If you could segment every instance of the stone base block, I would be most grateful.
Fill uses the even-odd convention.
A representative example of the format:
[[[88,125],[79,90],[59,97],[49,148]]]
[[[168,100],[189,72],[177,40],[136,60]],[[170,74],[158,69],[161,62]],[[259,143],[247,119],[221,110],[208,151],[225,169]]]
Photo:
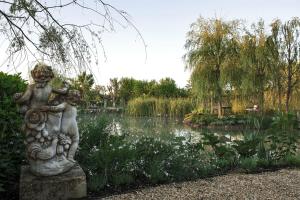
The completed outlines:
[[[20,200],[55,200],[76,199],[86,197],[87,193],[86,178],[85,174],[80,166],[77,166],[65,173],[60,175],[46,177],[42,177],[36,176],[30,173],[29,166],[22,166],[21,170],[20,183],[20,192],[19,194]]]

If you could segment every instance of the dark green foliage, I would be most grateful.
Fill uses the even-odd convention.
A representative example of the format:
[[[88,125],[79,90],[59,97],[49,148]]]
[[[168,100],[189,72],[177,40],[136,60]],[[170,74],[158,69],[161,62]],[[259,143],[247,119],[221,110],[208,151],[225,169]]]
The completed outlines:
[[[80,74],[74,79],[71,80],[72,84],[71,85],[72,88],[80,91],[81,97],[81,105],[86,107],[90,105],[93,100],[94,97],[92,87],[93,86],[95,82],[93,74],[89,74],[85,71]]]
[[[13,99],[13,95],[18,92],[23,92],[26,87],[25,81],[21,79],[19,74],[15,75],[10,75],[0,72],[0,196],[3,198],[12,198],[16,195],[14,192],[18,193],[18,183],[17,185],[20,170],[20,166],[24,158],[24,153],[23,136],[20,132],[21,121],[21,117],[18,112],[16,103],[14,103]]]
[[[220,136],[209,133],[204,133],[203,136],[203,144],[211,147],[219,160],[219,165],[224,166],[220,168],[224,168],[226,166],[232,166],[232,167],[236,164],[237,156],[237,155],[234,150],[230,144],[227,144],[226,140],[222,139]]]
[[[296,155],[292,156],[294,155],[289,155],[285,157],[284,160],[287,166],[300,167],[300,156],[294,156]]]
[[[270,153],[270,155],[273,159],[278,160],[285,158],[287,156],[291,155],[295,155],[299,144],[298,143],[300,137],[299,132],[296,128],[297,125],[296,116],[290,113],[286,114],[282,113],[280,113],[276,115],[270,129],[268,131],[267,141],[269,145],[268,144],[268,149]]]
[[[0,126],[0,134],[5,134],[10,130],[15,130],[16,126],[16,122],[18,125],[20,122],[21,117],[19,115],[17,111],[17,107],[13,100],[13,95],[18,92],[22,92],[25,90],[26,86],[25,81],[21,79],[19,74],[15,75],[9,75],[2,72],[0,72]]]
[[[209,126],[209,125],[213,126],[217,126],[236,125],[247,125],[249,120],[248,120],[247,116],[239,115],[235,115],[223,116],[222,118],[218,118],[218,116],[217,115],[200,112],[196,110],[194,110],[194,111],[186,115],[184,121],[188,122],[192,124],[203,126]]]
[[[250,157],[252,158],[246,157],[244,159],[243,157],[240,161],[239,166],[247,172],[252,172],[256,170],[257,170],[258,163],[257,159]]]
[[[249,129],[264,130],[270,128],[273,121],[273,118],[274,114],[270,115],[260,115],[259,113],[255,113],[244,115],[232,115],[224,116],[221,118],[214,114],[211,114],[195,110],[190,113],[186,115],[184,121],[191,124],[201,126],[242,126]]]
[[[154,92],[153,90],[154,96],[159,97],[169,98],[172,97],[177,97],[178,93],[177,94],[178,89],[174,80],[170,78],[164,78],[166,79],[161,79],[155,88]]]
[[[182,137],[177,137],[165,141],[158,138],[142,136],[127,141],[125,134],[121,136],[108,134],[108,127],[107,120],[100,118],[92,122],[81,124],[80,129],[81,134],[80,149],[78,153],[77,159],[86,172],[88,179],[88,186],[90,191],[99,191],[106,188],[117,189],[121,187],[133,185],[152,183],[164,183],[174,181],[188,180],[212,175],[218,172],[218,165],[210,165],[211,159],[206,156],[201,143],[197,144],[193,144],[187,141]]]
[[[95,192],[106,190],[117,190],[134,186],[149,184],[155,184],[197,179],[222,174],[234,169],[240,169],[246,172],[259,172],[268,169],[276,169],[284,167],[299,167],[300,163],[299,153],[293,154],[283,154],[284,156],[279,159],[274,159],[273,154],[273,150],[267,138],[268,134],[261,132],[245,135],[243,139],[239,141],[231,141],[221,136],[205,133],[201,142],[197,143],[192,143],[184,137],[172,137],[167,139],[151,136],[143,136],[113,135],[109,134],[110,125],[107,119],[101,117],[96,119],[82,120],[80,123],[81,143],[77,159],[87,174],[89,190]],[[285,142],[277,140],[276,145],[281,145]]]
[[[253,113],[245,116],[246,122],[247,127],[258,130],[265,130],[270,128],[273,121],[273,116],[276,114],[272,113],[274,114],[264,115],[262,115],[258,113]]]
[[[257,146],[259,145],[260,139],[256,133],[252,134],[249,134],[245,135],[243,140],[235,140],[233,145],[232,146],[242,158],[245,158],[253,156],[257,153]]]

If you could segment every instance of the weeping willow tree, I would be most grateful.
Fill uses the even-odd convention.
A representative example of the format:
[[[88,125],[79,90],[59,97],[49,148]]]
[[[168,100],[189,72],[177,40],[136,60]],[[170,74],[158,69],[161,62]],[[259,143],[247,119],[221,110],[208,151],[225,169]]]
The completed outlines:
[[[300,79],[300,63],[299,65],[300,59],[300,22],[299,18],[296,17],[284,23],[283,24],[280,20],[276,20],[273,24],[272,35],[274,38],[278,38],[279,42],[277,48],[278,48],[279,56],[283,65],[281,65],[283,73],[280,75],[284,78],[282,83],[285,88],[285,108],[287,113],[289,110],[289,106],[291,97],[294,90],[299,83]]]
[[[281,110],[282,106],[283,88],[283,78],[282,74],[283,74],[284,65],[285,65],[281,57],[279,50],[280,45],[281,41],[279,33],[280,25],[280,21],[276,20],[270,24],[271,28],[271,35],[268,36],[267,41],[267,47],[269,64],[268,67],[269,89],[271,90],[273,102],[273,108],[277,107],[277,109],[277,110]],[[277,106],[276,105],[276,99],[274,98],[277,98]]]
[[[218,106],[218,116],[220,117],[223,115],[222,110],[222,104],[224,89],[231,85],[230,78],[228,70],[234,70],[238,60],[238,53],[239,21],[225,21],[216,18],[212,19],[205,19],[201,17],[191,25],[191,30],[188,32],[185,47],[187,51],[184,57],[186,63],[186,67],[192,71],[191,80],[193,89],[200,98],[207,101],[208,99],[212,102],[216,102]]]
[[[268,55],[267,36],[265,30],[264,22],[261,20],[256,24],[252,25],[251,31],[247,31],[245,35],[243,35],[240,45],[240,64],[243,70],[243,75],[240,87],[240,92],[244,97],[253,99],[255,104],[258,104],[263,111],[264,103],[264,93],[266,89],[268,80],[268,70],[269,62]]]
[[[129,15],[123,10],[117,8],[105,1],[101,0],[87,1],[89,0],[61,0],[57,1],[33,0],[0,0],[0,41],[2,53],[0,61],[3,62],[2,66],[8,65],[16,68],[25,61],[45,61],[51,63],[51,66],[55,67],[59,70],[70,72],[71,68],[76,72],[80,72],[91,68],[92,64],[98,64],[101,51],[106,58],[105,49],[102,42],[103,40],[102,36],[104,32],[111,32],[120,27],[130,27],[134,29],[140,38],[146,48],[144,41],[139,31],[130,19]]]

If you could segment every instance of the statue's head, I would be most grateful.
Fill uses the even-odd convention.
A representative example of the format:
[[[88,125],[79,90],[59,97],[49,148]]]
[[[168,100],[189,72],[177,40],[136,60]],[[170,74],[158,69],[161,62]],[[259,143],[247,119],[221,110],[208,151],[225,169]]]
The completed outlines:
[[[81,100],[81,95],[79,91],[77,90],[70,90],[67,95],[66,99],[68,102],[69,103],[72,105],[77,105]]]
[[[52,70],[51,66],[49,66],[43,63],[37,63],[34,68],[31,72],[32,77],[36,83],[46,83],[50,81],[54,76],[54,74]]]

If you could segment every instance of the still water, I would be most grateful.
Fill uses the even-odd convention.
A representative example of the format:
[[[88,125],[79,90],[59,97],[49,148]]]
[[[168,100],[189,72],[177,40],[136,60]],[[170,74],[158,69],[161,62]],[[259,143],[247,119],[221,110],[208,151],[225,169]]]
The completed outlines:
[[[217,134],[228,140],[242,139],[243,131],[237,131],[214,130],[202,129],[200,128],[196,129],[192,128],[183,124],[181,120],[171,119],[167,118],[151,117],[131,117],[124,115],[109,115],[110,119],[109,131],[113,134],[118,135],[122,135],[126,134],[127,137],[146,136],[156,137],[162,139],[167,139],[171,137],[185,137],[186,140],[193,142],[196,142],[202,139],[203,132],[208,132],[213,134]]]

